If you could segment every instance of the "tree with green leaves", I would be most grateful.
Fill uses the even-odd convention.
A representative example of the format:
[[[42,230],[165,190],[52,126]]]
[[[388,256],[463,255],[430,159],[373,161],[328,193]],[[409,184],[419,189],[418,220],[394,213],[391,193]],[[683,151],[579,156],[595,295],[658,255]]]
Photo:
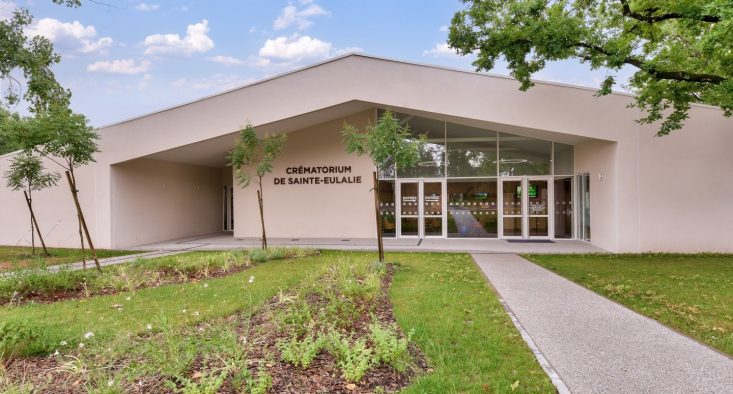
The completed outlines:
[[[491,70],[499,59],[505,58],[512,75],[521,83],[521,91],[532,87],[531,76],[545,67],[547,62],[568,59],[576,59],[588,64],[593,69],[605,69],[614,72],[627,65],[637,68],[628,85],[636,95],[634,105],[646,113],[638,122],[648,124],[661,121],[657,135],[662,136],[682,127],[692,103],[702,103],[720,107],[727,118],[733,115],[733,1],[726,0],[463,0],[468,6],[454,15],[449,31],[448,44],[461,55],[477,54],[474,64],[478,70]],[[602,83],[597,95],[608,95],[618,81],[610,74]]]
[[[32,203],[33,191],[39,191],[48,187],[54,186],[60,178],[59,173],[45,172],[44,167],[40,158],[28,153],[22,153],[15,156],[12,161],[9,168],[4,175],[6,179],[8,187],[15,191],[22,190],[30,213],[30,225],[32,253],[35,254],[35,245],[34,228],[37,233],[45,255],[49,255],[44,239],[34,212]]]
[[[52,105],[49,109],[36,113],[34,117],[28,118],[16,118],[5,127],[11,131],[12,138],[18,143],[26,154],[35,153],[54,162],[63,169],[73,198],[77,214],[84,267],[86,268],[86,262],[84,241],[85,237],[97,269],[102,271],[79,199],[79,187],[76,176],[76,170],[80,167],[95,161],[94,156],[99,151],[97,142],[100,136],[88,124],[86,116],[72,112],[66,105]]]
[[[230,153],[228,157],[229,164],[233,167],[234,175],[243,189],[250,185],[253,178],[258,187],[257,194],[261,223],[261,244],[263,249],[267,249],[267,240],[264,215],[263,190],[263,177],[267,174],[272,172],[274,161],[283,149],[287,138],[286,134],[258,136],[254,128],[249,124],[239,131],[239,136],[234,149]]]
[[[17,104],[22,98],[30,104],[30,110],[34,112],[45,110],[52,104],[63,104],[68,102],[70,93],[59,84],[52,70],[52,66],[60,62],[60,56],[54,52],[53,45],[49,39],[41,36],[28,37],[27,28],[31,25],[33,18],[27,9],[19,7],[13,10],[12,15],[8,18],[0,18],[0,80],[4,81],[5,89],[0,96],[0,106],[9,106]],[[60,4],[70,7],[77,7],[81,5],[81,0],[52,0],[53,3]],[[15,7],[14,3],[0,4],[4,7]],[[15,77],[22,74],[22,78]],[[25,90],[21,87],[26,84]]]
[[[368,125],[362,133],[353,125],[345,124],[342,131],[347,154],[368,155],[377,169],[373,172],[374,207],[377,227],[377,243],[380,262],[384,260],[384,251],[382,235],[382,226],[381,213],[379,207],[379,184],[377,170],[386,173],[393,173],[398,168],[411,168],[419,163],[425,144],[425,135],[415,138],[410,131],[409,126],[403,125],[390,111],[386,111],[377,121],[375,125]]]

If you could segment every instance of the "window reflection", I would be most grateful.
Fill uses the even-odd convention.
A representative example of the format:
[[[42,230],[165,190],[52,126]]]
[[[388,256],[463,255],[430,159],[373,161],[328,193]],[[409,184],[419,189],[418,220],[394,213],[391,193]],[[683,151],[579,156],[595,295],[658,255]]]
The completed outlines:
[[[497,184],[495,180],[476,181],[472,180],[449,180],[447,184],[448,194],[448,237],[455,238],[496,238],[498,234]]]
[[[447,170],[448,176],[455,177],[496,176],[497,172],[496,158],[497,154],[497,132],[450,123],[447,123]]]
[[[543,140],[539,140],[526,137],[500,133],[500,154],[499,167],[500,175],[505,176],[532,175],[549,175],[550,173],[552,142]]]

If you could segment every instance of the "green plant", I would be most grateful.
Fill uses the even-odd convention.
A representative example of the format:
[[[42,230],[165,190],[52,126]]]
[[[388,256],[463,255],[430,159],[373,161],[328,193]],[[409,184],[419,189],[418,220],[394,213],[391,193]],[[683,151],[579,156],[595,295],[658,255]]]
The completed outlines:
[[[386,363],[390,365],[399,372],[404,372],[410,364],[411,359],[408,348],[413,331],[409,332],[406,338],[400,338],[395,326],[385,326],[375,321],[369,326],[370,338],[373,344],[376,363]]]
[[[287,138],[286,134],[258,136],[252,125],[246,125],[240,132],[234,148],[227,156],[227,160],[233,169],[234,176],[242,188],[247,188],[254,177],[258,187],[257,193],[262,233],[262,249],[267,249],[267,240],[265,228],[263,193],[263,177],[267,174],[272,172],[273,163],[278,155],[282,152]],[[246,167],[250,167],[252,174],[248,173]]]
[[[293,332],[297,335],[304,335],[313,319],[313,312],[309,303],[299,298],[298,300],[289,304],[284,308],[275,312],[274,319],[278,326],[283,331],[289,331]]]
[[[251,262],[256,263],[262,263],[267,261],[269,256],[267,250],[261,249],[251,249],[248,253]]]
[[[225,367],[216,373],[203,373],[198,379],[198,381],[192,379],[185,376],[178,376],[171,380],[167,380],[164,385],[177,393],[184,394],[216,394],[224,383],[228,374],[228,370]]]
[[[250,378],[247,382],[247,388],[251,394],[266,394],[269,389],[272,385],[272,378],[267,372],[262,369],[260,369],[257,374],[257,378]]]
[[[24,322],[19,322],[0,322],[0,363],[10,360],[29,351],[29,349],[33,346],[35,341],[40,337],[40,332],[36,327]]]
[[[327,347],[329,351],[336,359],[337,366],[341,370],[343,378],[351,382],[357,382],[361,380],[366,372],[375,364],[374,353],[368,346],[365,338],[356,339],[352,344],[349,338],[342,335],[336,331],[332,331],[328,337]]]
[[[307,369],[313,360],[323,348],[326,343],[326,338],[316,334],[311,332],[302,339],[298,339],[298,335],[292,335],[289,340],[279,340],[276,345],[281,354],[283,360],[295,366],[303,369]]]

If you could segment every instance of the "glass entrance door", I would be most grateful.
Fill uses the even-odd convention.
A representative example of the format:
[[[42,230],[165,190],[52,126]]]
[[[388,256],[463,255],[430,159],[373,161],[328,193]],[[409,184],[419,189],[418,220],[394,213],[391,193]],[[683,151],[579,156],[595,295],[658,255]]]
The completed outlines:
[[[550,181],[549,177],[517,177],[513,178],[503,178],[501,182],[502,188],[501,196],[502,230],[502,238],[520,238],[524,239],[535,238],[550,238],[550,218],[549,209],[551,197]]]
[[[445,209],[444,203],[445,181],[421,180],[399,181],[399,210],[398,231],[400,237],[444,237]]]
[[[524,222],[523,218],[525,209],[523,204],[522,191],[524,182],[522,178],[514,178],[502,180],[502,214],[502,236],[505,238],[522,238],[524,235]]]

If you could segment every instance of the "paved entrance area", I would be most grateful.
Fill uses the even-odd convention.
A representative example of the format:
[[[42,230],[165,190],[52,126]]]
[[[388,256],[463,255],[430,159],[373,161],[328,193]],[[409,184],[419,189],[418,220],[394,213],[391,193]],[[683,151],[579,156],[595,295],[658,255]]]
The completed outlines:
[[[508,308],[571,393],[733,393],[733,359],[672,330],[513,254],[473,254],[475,259]]]
[[[551,243],[510,243],[505,240],[491,239],[460,239],[426,238],[422,240],[416,239],[398,239],[384,238],[386,251],[418,251],[426,252],[435,251],[481,253],[605,253],[606,251],[581,240],[556,240]],[[260,245],[260,239],[235,239],[232,234],[220,233],[196,237],[185,238],[140,246],[132,249],[147,250],[162,250],[171,251],[184,249],[205,250],[224,250],[256,247]],[[376,240],[364,238],[348,239],[318,238],[268,238],[268,246],[296,246],[323,249],[362,250],[376,250]]]

